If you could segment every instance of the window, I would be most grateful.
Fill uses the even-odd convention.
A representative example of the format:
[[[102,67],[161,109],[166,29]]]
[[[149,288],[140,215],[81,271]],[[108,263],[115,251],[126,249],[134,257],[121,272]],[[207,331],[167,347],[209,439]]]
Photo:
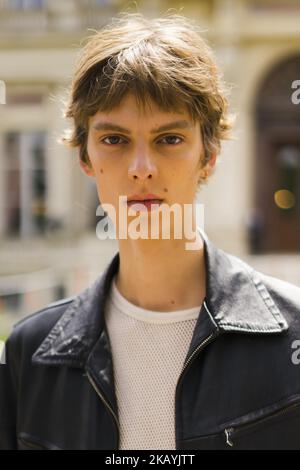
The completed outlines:
[[[14,313],[20,310],[22,305],[23,297],[21,293],[12,293],[14,294],[9,294],[1,295],[0,299],[3,311],[8,312],[12,312]]]
[[[9,0],[9,8],[16,10],[33,10],[40,9],[44,8],[45,0]]]
[[[42,233],[46,227],[46,182],[45,159],[45,146],[46,136],[45,132],[38,131],[36,132],[11,132],[6,134],[4,138],[5,178],[5,203],[6,235],[11,236],[28,236]]]
[[[7,104],[8,106],[17,105],[42,105],[43,103],[43,99],[44,97],[42,93],[7,93]]]

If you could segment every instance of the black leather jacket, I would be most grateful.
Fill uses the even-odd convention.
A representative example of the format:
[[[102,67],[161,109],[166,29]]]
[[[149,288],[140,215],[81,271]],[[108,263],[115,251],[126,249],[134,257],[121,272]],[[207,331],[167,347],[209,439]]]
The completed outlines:
[[[207,294],[198,318],[182,372],[178,380],[175,398],[176,449],[300,449],[300,367],[298,354],[300,335],[300,288],[252,269],[248,264],[216,247],[204,234],[204,245],[207,280]],[[118,449],[119,442],[118,410],[114,387],[112,356],[104,320],[104,306],[111,281],[119,266],[118,252],[99,278],[79,295],[53,303],[16,324],[6,344],[6,365],[0,366],[0,449]]]

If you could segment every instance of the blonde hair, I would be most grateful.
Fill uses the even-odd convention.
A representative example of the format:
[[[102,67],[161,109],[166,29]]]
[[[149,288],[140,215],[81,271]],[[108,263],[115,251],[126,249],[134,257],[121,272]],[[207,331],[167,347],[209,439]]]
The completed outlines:
[[[204,148],[203,167],[207,164],[213,154],[220,152],[221,139],[229,139],[232,121],[227,113],[228,105],[225,86],[217,66],[211,49],[202,38],[198,27],[193,21],[175,13],[165,15],[156,19],[147,19],[140,13],[122,12],[107,25],[87,38],[87,43],[83,48],[77,62],[65,111],[64,117],[73,119],[74,127],[61,140],[69,146],[79,148],[80,159],[89,164],[87,152],[88,119],[98,111],[109,111],[118,105],[128,92],[132,92],[140,106],[145,106],[149,97],[163,110],[174,110],[187,109],[192,119],[200,121]]]

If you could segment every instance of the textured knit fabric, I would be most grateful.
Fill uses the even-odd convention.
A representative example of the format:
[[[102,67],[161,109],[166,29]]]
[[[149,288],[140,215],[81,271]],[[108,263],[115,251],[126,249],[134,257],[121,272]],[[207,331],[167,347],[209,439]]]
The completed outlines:
[[[146,310],[129,302],[126,298],[121,296],[114,279],[106,307],[106,321],[112,352],[116,394],[118,405],[120,428],[120,449],[146,449],[151,450],[160,449],[169,450],[176,449],[175,438],[175,390],[188,350],[201,306],[183,310],[165,312]]]

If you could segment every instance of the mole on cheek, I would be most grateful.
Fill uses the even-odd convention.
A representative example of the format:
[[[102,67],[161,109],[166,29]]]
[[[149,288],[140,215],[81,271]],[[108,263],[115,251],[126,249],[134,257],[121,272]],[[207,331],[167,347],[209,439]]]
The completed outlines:
[[[168,192],[168,189],[166,188],[164,188],[164,192]]]
[[[103,173],[103,169],[101,167],[100,172]]]

